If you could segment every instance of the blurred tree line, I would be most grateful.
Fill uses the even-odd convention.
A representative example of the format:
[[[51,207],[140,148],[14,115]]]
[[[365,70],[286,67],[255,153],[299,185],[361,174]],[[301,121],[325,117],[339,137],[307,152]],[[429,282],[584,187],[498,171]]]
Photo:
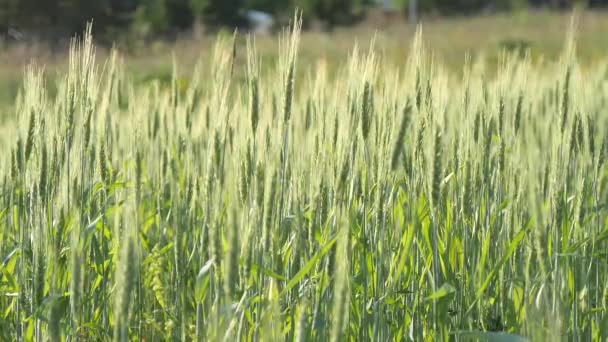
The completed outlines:
[[[134,31],[141,36],[152,36],[189,29],[196,24],[211,28],[224,26],[231,27],[247,25],[246,14],[248,10],[264,11],[272,15],[279,24],[290,19],[296,7],[303,10],[305,23],[313,21],[324,23],[327,27],[351,24],[364,15],[365,10],[373,6],[388,6],[391,10],[407,12],[409,1],[417,1],[417,8],[422,13],[434,13],[444,15],[474,13],[483,9],[506,10],[528,6],[537,7],[567,8],[579,1],[588,6],[608,6],[608,0],[433,0],[0,0],[0,31],[5,35],[9,32],[35,32],[39,37],[46,38],[70,35],[76,32],[81,32],[87,22],[93,19],[95,32],[108,35]]]

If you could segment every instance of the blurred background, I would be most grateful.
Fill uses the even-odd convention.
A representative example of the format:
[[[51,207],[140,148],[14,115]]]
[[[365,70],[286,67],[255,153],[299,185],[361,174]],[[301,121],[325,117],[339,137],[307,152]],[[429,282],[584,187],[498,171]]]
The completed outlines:
[[[305,26],[312,29],[331,30],[339,26],[356,25],[380,10],[388,18],[403,17],[411,22],[426,17],[485,14],[512,11],[547,9],[562,10],[578,6],[597,8],[608,6],[608,0],[405,0],[0,0],[0,27],[4,40],[43,39],[58,44],[62,39],[82,31],[87,21],[94,20],[97,39],[107,43],[122,40],[127,36],[172,38],[177,34],[222,27],[235,27],[270,32],[285,23],[291,18],[295,8],[303,10]]]
[[[379,10],[388,16],[399,16],[406,14],[409,21],[416,21],[421,16],[447,16],[484,14],[527,9],[545,9],[564,10],[577,5],[592,8],[600,8],[608,5],[608,0],[587,0],[583,1],[567,0],[0,0],[0,18],[5,39],[44,39],[57,40],[83,30],[87,21],[94,19],[98,39],[112,41],[125,34],[133,34],[141,37],[160,36],[168,37],[194,29],[226,27],[237,27],[261,30],[260,26],[269,31],[290,19],[296,7],[303,10],[305,24],[312,28],[330,30],[338,26],[355,25],[364,20],[369,14]]]
[[[130,72],[136,80],[145,81],[170,77],[173,59],[177,60],[181,72],[187,74],[198,58],[208,53],[217,34],[232,34],[233,30],[255,33],[259,52],[267,63],[272,63],[276,57],[276,34],[292,19],[295,8],[303,10],[304,32],[302,38],[300,65],[323,59],[329,64],[338,64],[346,57],[357,40],[363,46],[373,37],[386,59],[397,63],[404,60],[417,23],[422,23],[424,40],[436,58],[449,67],[459,70],[467,57],[484,56],[490,65],[497,61],[502,50],[528,51],[536,59],[554,58],[560,53],[573,9],[577,7],[579,16],[577,33],[580,59],[586,62],[598,61],[608,50],[608,0],[296,0],[0,0],[0,104],[10,102],[17,94],[24,66],[32,60],[45,66],[50,75],[65,68],[70,38],[82,32],[88,22],[93,21],[93,30],[100,61],[112,46],[121,51]]]

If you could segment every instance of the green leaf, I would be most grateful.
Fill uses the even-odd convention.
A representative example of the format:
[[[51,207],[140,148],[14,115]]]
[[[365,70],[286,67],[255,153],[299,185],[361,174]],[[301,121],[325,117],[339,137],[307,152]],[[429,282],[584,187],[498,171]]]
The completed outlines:
[[[411,246],[414,238],[415,232],[414,225],[408,224],[406,227],[406,231],[402,239],[401,246],[400,250],[401,250],[397,267],[393,276],[397,281],[402,274],[405,268],[406,263],[411,250]]]
[[[481,297],[494,278],[498,273],[503,266],[515,252],[521,242],[524,238],[526,234],[532,227],[531,221],[529,221],[525,228],[521,230],[516,234],[511,242],[507,251],[500,260],[494,267],[480,287],[477,292],[476,298],[471,305],[467,311],[467,314],[474,308],[476,303]]]
[[[31,342],[29,341],[34,341],[35,324],[35,320],[30,318],[26,329],[25,334],[24,341]]]
[[[3,259],[3,266],[8,268],[9,267],[8,265],[11,260],[15,257],[20,255],[21,251],[21,248],[18,247],[14,249]]]
[[[200,269],[196,279],[195,292],[195,297],[198,303],[200,303],[204,300],[208,286],[209,286],[211,270],[215,263],[215,258],[212,258],[206,262]]]
[[[429,300],[434,300],[442,298],[447,296],[456,292],[456,288],[452,285],[449,283],[444,283],[437,291],[426,298],[427,302]]]
[[[98,224],[103,217],[103,215],[99,215],[97,218],[90,222],[84,230],[84,235],[86,236],[91,233],[96,231]]]
[[[269,269],[260,267],[259,265],[255,263],[251,265],[251,268],[252,272],[260,272],[265,275],[274,279],[282,281],[288,281],[288,279],[284,276],[277,273]]]
[[[309,261],[289,282],[279,295],[281,298],[286,294],[301,281],[304,277],[315,265],[324,255],[328,253],[336,242],[338,238],[338,234],[336,234],[316,255],[312,257]]]
[[[0,281],[5,277],[9,285],[8,290],[13,292],[17,292],[19,287],[17,282],[13,274],[17,263],[18,257],[21,253],[21,248],[17,247],[10,252],[4,259],[0,267]]]

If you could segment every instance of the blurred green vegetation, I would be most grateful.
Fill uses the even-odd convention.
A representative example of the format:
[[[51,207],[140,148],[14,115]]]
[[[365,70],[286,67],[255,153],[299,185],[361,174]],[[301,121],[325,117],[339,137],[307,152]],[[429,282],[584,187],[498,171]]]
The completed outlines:
[[[135,34],[141,37],[159,36],[190,29],[198,22],[209,28],[226,27],[247,27],[247,10],[263,11],[273,16],[278,28],[291,18],[296,7],[302,10],[305,24],[313,22],[320,22],[327,28],[356,23],[365,17],[369,9],[382,8],[393,12],[406,13],[410,8],[410,2],[415,1],[417,11],[424,15],[429,14],[454,15],[513,10],[525,8],[570,8],[578,4],[584,7],[600,7],[608,5],[608,0],[0,0],[0,32],[10,36],[8,32],[11,28],[48,39],[53,39],[81,33],[87,22],[94,20],[97,39],[105,38],[107,42],[113,42],[118,36]]]
[[[478,61],[487,68],[494,68],[505,51],[516,52],[523,56],[528,54],[536,63],[557,58],[562,50],[564,40],[573,15],[569,12],[526,10],[487,15],[452,17],[422,17],[423,41],[436,60],[454,72],[461,70],[468,58],[472,62]],[[308,72],[319,63],[327,64],[328,74],[332,74],[336,66],[344,63],[356,42],[368,42],[375,37],[375,48],[383,53],[383,63],[401,64],[405,60],[416,28],[399,17],[388,20],[381,16],[378,20],[370,17],[353,26],[338,27],[330,32],[315,30],[303,31],[299,59],[301,77],[309,77]],[[135,82],[168,81],[175,61],[180,74],[187,80],[198,60],[210,60],[216,34],[207,34],[197,38],[191,35],[181,35],[175,40],[152,39],[148,41],[136,38],[118,47],[127,69],[127,73]],[[10,107],[19,91],[25,66],[33,61],[44,68],[51,90],[57,76],[67,67],[67,47],[51,52],[47,44],[27,42],[3,45],[0,51],[0,121],[12,114]],[[605,34],[608,30],[608,13],[600,11],[580,11],[577,16],[577,54],[583,66],[597,62],[606,55],[608,44]],[[274,36],[258,35],[256,41],[263,65],[272,65],[277,57],[278,45]],[[246,34],[239,34],[237,49],[237,76],[244,74]],[[111,49],[102,45],[97,47],[99,60],[104,60]],[[232,34],[231,30],[225,29],[219,34]],[[151,24],[150,30],[158,28]]]

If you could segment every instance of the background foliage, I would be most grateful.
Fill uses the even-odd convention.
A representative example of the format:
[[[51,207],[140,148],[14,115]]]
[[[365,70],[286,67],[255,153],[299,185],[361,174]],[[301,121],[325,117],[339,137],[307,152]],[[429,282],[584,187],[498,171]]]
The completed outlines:
[[[190,28],[198,19],[207,26],[213,27],[224,26],[245,26],[244,11],[252,9],[268,12],[276,16],[281,21],[287,21],[295,7],[303,9],[305,21],[318,20],[330,27],[352,23],[363,16],[365,10],[386,2],[378,0],[121,0],[0,0],[0,27],[5,31],[12,26],[21,30],[34,31],[39,35],[53,37],[81,32],[87,22],[94,19],[96,31],[109,32],[131,29],[143,35],[156,35]],[[588,0],[584,1],[570,0],[418,0],[418,7],[421,12],[445,15],[474,13],[486,10],[505,10],[526,7],[540,7],[567,8],[579,3],[590,6],[600,6],[608,4],[608,0]],[[397,11],[407,12],[409,0],[393,0],[391,7]]]

